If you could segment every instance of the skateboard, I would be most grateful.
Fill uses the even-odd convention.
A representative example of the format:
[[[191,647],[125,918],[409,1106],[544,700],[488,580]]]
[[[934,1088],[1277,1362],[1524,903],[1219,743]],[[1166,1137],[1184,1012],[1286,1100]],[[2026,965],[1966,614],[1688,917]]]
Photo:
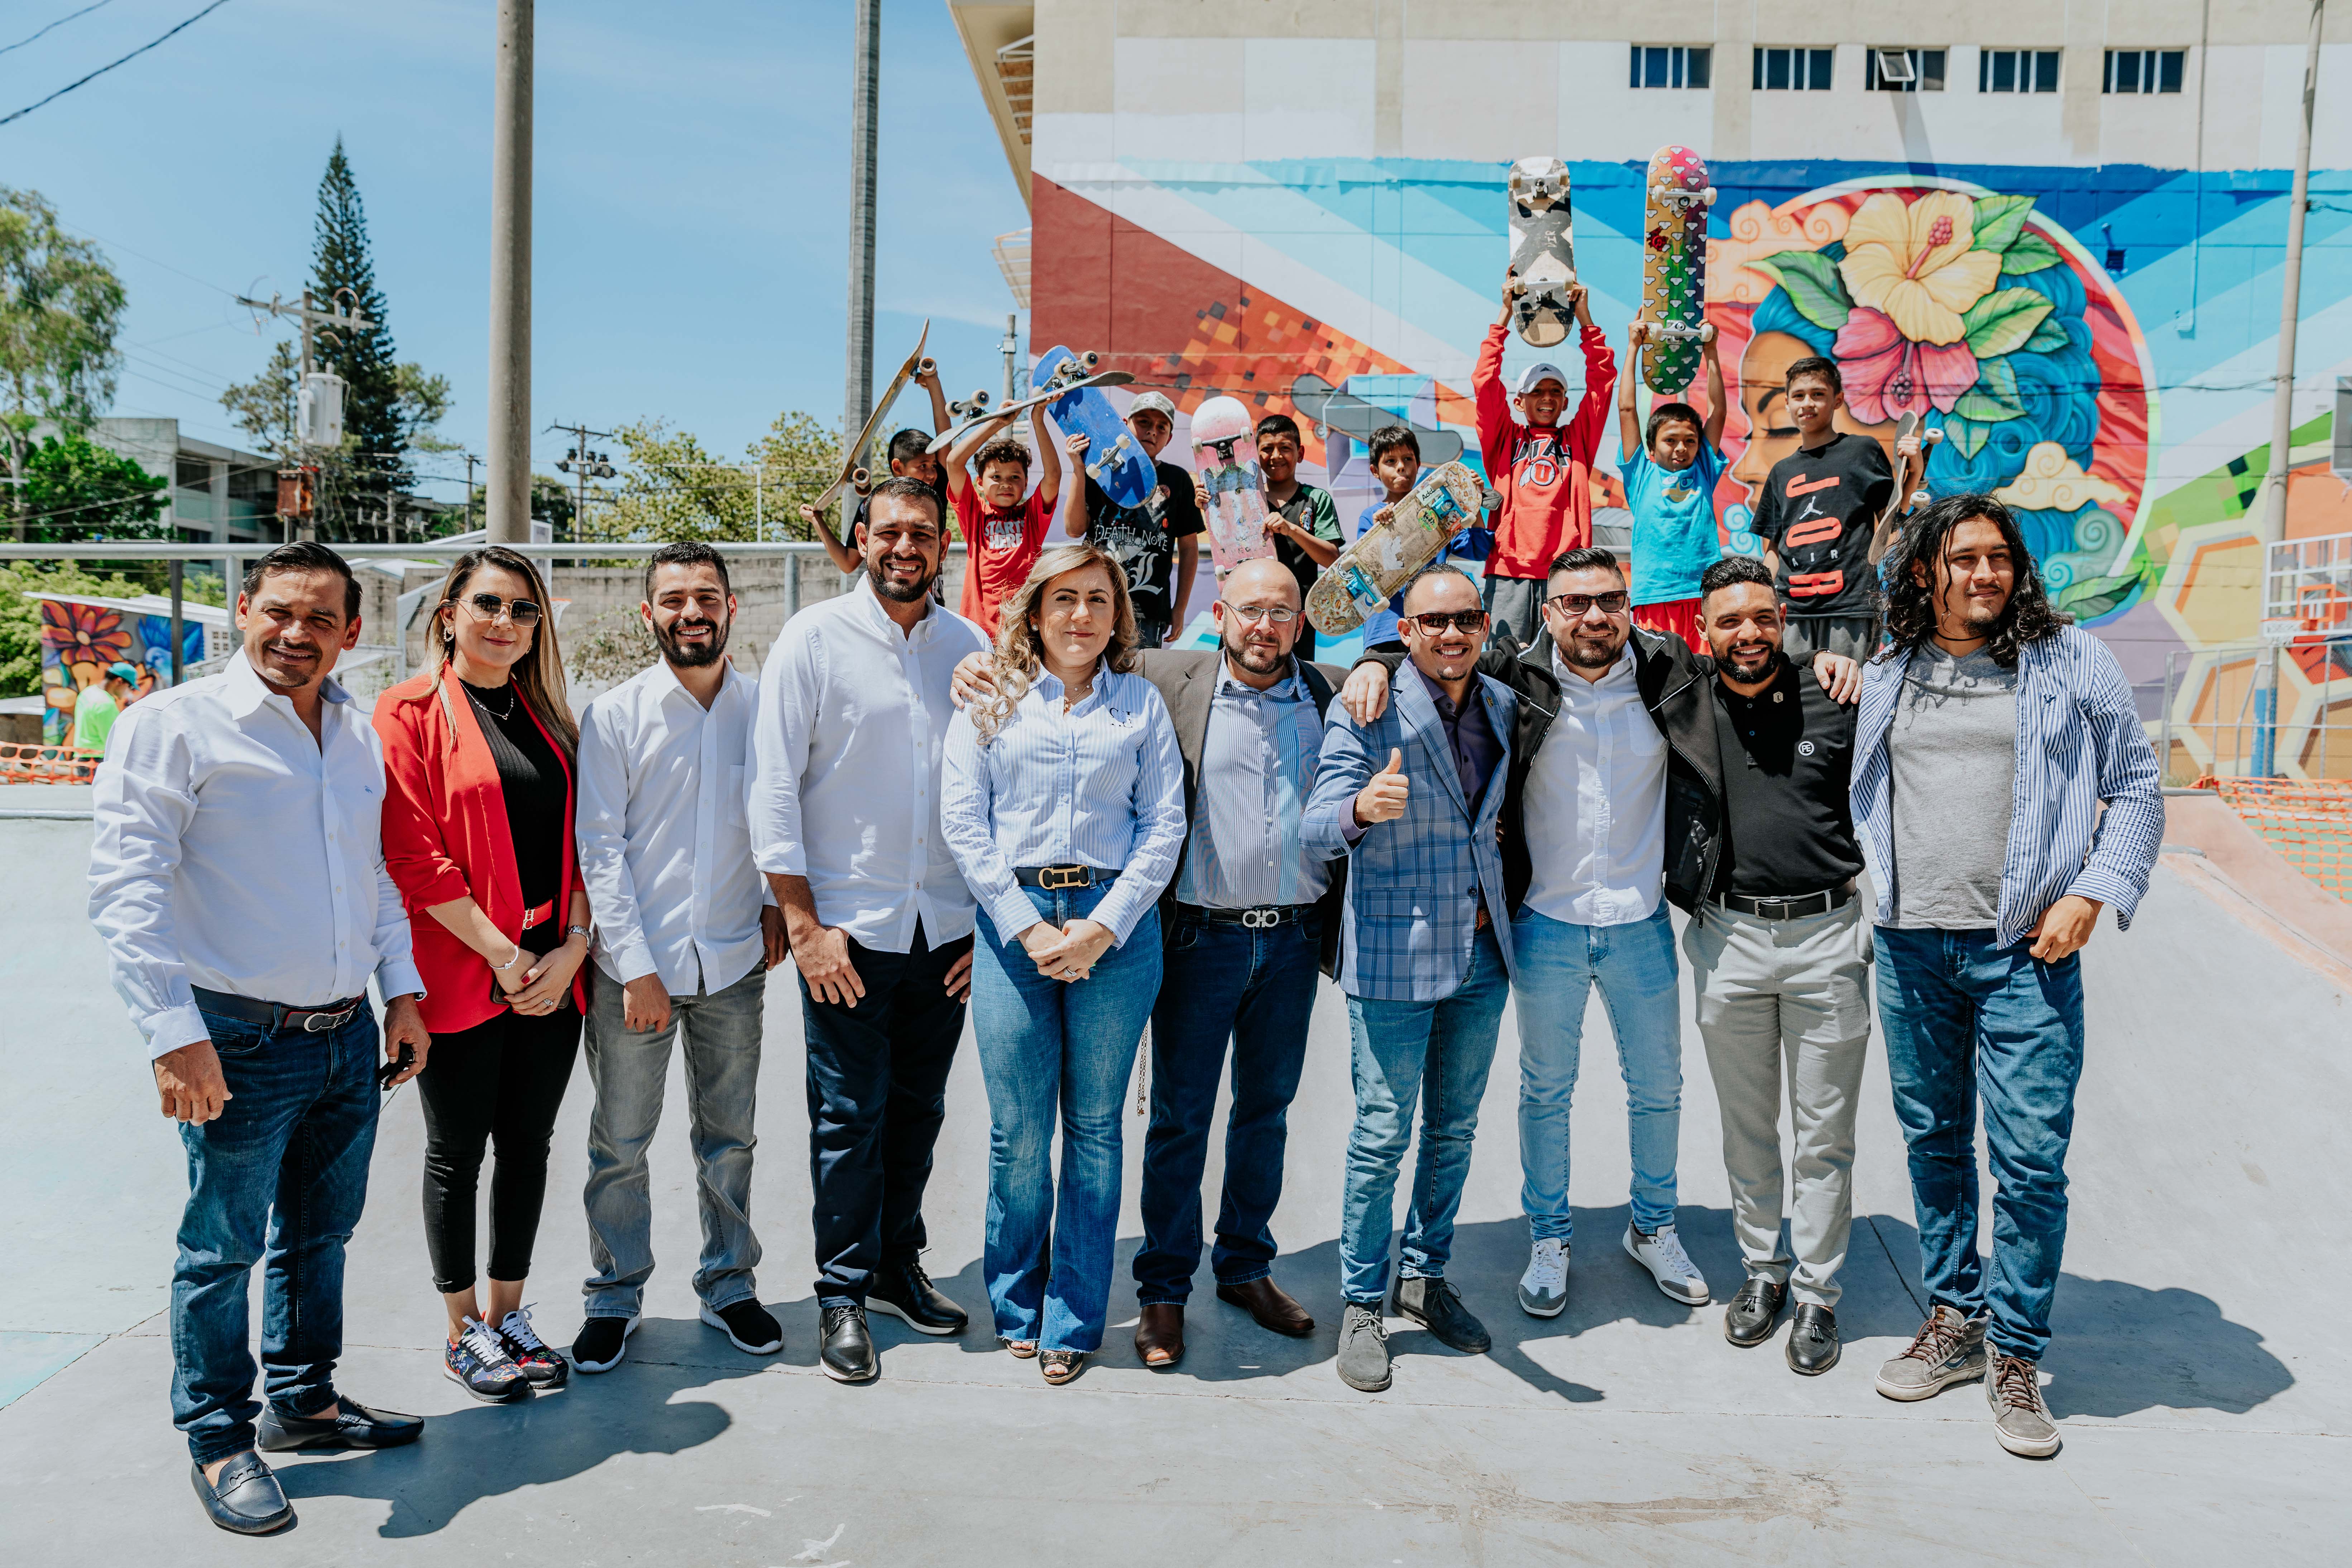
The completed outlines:
[[[1522,339],[1535,347],[1550,347],[1567,339],[1573,319],[1568,290],[1575,282],[1569,169],[1554,157],[1529,157],[1513,163],[1507,178],[1508,224],[1516,298],[1514,321]]]
[[[1306,599],[1306,616],[1318,631],[1338,637],[1354,630],[1391,598],[1405,582],[1436,557],[1461,530],[1477,521],[1486,491],[1476,474],[1457,459],[1435,468],[1323,570]]]
[[[1190,429],[1196,468],[1207,498],[1205,518],[1216,577],[1221,580],[1238,564],[1275,553],[1267,535],[1262,478],[1255,458],[1254,423],[1248,407],[1237,399],[1223,395],[1208,398],[1192,412]]]
[[[1451,430],[1427,427],[1333,386],[1319,376],[1303,374],[1295,379],[1291,391],[1292,401],[1299,412],[1317,424],[1319,436],[1334,429],[1365,446],[1375,430],[1402,423],[1413,430],[1424,465],[1438,466],[1459,458],[1465,445],[1459,433]]]
[[[969,417],[935,437],[925,450],[931,455],[940,455],[976,425],[993,419],[1010,419],[1037,405],[1049,404],[1075,387],[1097,387],[1130,384],[1136,378],[1130,372],[1112,371],[1087,374],[1097,357],[1090,353],[1073,358],[1061,367],[1067,376],[1058,382],[1040,387],[1033,386],[1031,395],[1002,405],[992,411],[984,408],[971,409]]]
[[[1874,565],[1893,544],[1892,537],[1884,532],[1889,521],[1930,499],[1925,485],[1925,467],[1930,450],[1944,438],[1941,428],[1922,428],[1921,415],[1907,411],[1899,417],[1896,427],[1896,440],[1916,434],[1921,439],[1921,448],[1916,457],[1897,455],[1892,494],[1874,530],[1870,560]]]
[[[834,479],[811,503],[820,512],[841,490],[851,486],[861,469],[864,453],[902,388],[919,374],[933,374],[936,363],[922,353],[928,339],[929,323],[926,320],[914,352],[906,359],[874,405],[869,417],[855,441],[844,448],[841,468]]]
[[[1157,467],[1110,401],[1084,378],[1097,362],[1095,354],[1075,355],[1064,346],[1049,349],[1040,360],[1035,372],[1052,383],[1063,383],[1062,366],[1078,366],[1078,374],[1046,406],[1062,434],[1086,434],[1089,444],[1083,458],[1084,472],[1120,508],[1144,507],[1159,484]]]
[[[1706,319],[1705,279],[1707,211],[1716,197],[1704,160],[1685,147],[1669,144],[1655,152],[1648,165],[1642,299],[1637,318],[1650,327],[1643,362],[1643,378],[1654,395],[1677,395],[1690,384],[1701,363],[1701,346],[1714,335]],[[1710,395],[1721,397],[1724,390],[1716,387]]]

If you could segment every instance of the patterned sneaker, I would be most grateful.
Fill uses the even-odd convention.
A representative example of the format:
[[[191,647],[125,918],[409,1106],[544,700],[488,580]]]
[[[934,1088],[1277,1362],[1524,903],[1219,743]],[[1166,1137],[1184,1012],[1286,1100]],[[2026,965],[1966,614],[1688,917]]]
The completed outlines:
[[[1529,1262],[1517,1287],[1517,1299],[1523,1310],[1532,1316],[1547,1319],[1556,1317],[1565,1310],[1570,1252],[1567,1244],[1558,1238],[1543,1238],[1533,1242]]]
[[[1996,1417],[1996,1437],[2008,1453],[2029,1458],[2048,1458],[2061,1447],[2060,1434],[2042,1400],[2036,1363],[1996,1352],[1990,1355],[1984,1380],[1987,1400]]]
[[[1707,1283],[1681,1244],[1674,1225],[1661,1226],[1654,1234],[1645,1236],[1630,1225],[1623,1237],[1624,1251],[1649,1270],[1661,1291],[1672,1299],[1688,1305],[1705,1304],[1710,1299]]]
[[[478,1400],[487,1403],[504,1403],[530,1396],[531,1384],[528,1377],[509,1356],[498,1333],[478,1319],[467,1318],[458,1338],[445,1347],[445,1373]]]
[[[1968,1318],[1953,1308],[1938,1304],[1917,1331],[1908,1348],[1883,1364],[1875,1378],[1876,1390],[1889,1399],[1906,1402],[1929,1398],[1951,1384],[1981,1376],[1986,1369],[1983,1321]]]
[[[562,1389],[568,1383],[570,1364],[562,1354],[543,1342],[534,1330],[527,1306],[511,1310],[497,1328],[498,1338],[510,1361],[521,1371],[534,1388],[542,1391]]]

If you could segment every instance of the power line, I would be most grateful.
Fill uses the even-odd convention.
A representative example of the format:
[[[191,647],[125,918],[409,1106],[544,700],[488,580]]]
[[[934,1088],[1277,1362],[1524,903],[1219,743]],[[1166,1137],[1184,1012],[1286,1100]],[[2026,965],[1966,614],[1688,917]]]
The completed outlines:
[[[5,126],[25,116],[154,48],[226,4],[229,0],[212,0],[205,7],[149,43],[92,71],[32,104],[0,118],[0,126]]]
[[[112,0],[97,0],[92,4],[48,24],[26,38],[0,48],[0,54],[10,52],[26,46],[58,27],[110,4]]]

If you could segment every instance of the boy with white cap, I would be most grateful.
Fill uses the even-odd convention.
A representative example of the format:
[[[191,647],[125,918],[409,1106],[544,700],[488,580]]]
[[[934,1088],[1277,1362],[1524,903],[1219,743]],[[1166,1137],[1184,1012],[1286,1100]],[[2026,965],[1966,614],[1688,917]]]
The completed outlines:
[[[1572,284],[1568,294],[1580,331],[1584,358],[1583,399],[1567,426],[1558,424],[1569,398],[1564,372],[1549,362],[1537,363],[1519,374],[1515,394],[1506,395],[1502,376],[1503,347],[1516,301],[1516,276],[1506,273],[1501,312],[1487,332],[1472,374],[1481,452],[1489,484],[1503,498],[1492,520],[1496,541],[1486,568],[1485,597],[1493,619],[1489,633],[1507,629],[1522,647],[1534,641],[1550,564],[1563,552],[1587,547],[1591,542],[1591,471],[1613,394],[1617,367],[1604,333],[1592,323],[1585,287]]]
[[[1140,508],[1120,508],[1087,476],[1064,513],[1066,532],[1083,538],[1113,556],[1126,570],[1140,647],[1158,648],[1184,628],[1205,523],[1195,497],[1192,475],[1159,457],[1174,434],[1174,405],[1160,392],[1146,392],[1133,399],[1126,421],[1159,474],[1157,487]],[[1065,442],[1074,468],[1084,477],[1088,438],[1077,433]]]

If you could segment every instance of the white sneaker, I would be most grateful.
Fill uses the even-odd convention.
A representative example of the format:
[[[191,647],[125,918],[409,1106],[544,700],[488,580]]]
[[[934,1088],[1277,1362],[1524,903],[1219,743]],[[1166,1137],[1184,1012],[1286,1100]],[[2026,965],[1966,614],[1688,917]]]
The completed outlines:
[[[1533,1242],[1530,1260],[1518,1286],[1518,1301],[1524,1311],[1538,1318],[1551,1318],[1559,1315],[1566,1306],[1569,1250],[1567,1243],[1556,1238],[1544,1238]]]
[[[1689,1305],[1705,1304],[1709,1299],[1709,1289],[1705,1279],[1680,1243],[1674,1226],[1663,1226],[1653,1235],[1645,1237],[1629,1224],[1622,1244],[1625,1251],[1650,1272],[1663,1293],[1673,1299]]]

